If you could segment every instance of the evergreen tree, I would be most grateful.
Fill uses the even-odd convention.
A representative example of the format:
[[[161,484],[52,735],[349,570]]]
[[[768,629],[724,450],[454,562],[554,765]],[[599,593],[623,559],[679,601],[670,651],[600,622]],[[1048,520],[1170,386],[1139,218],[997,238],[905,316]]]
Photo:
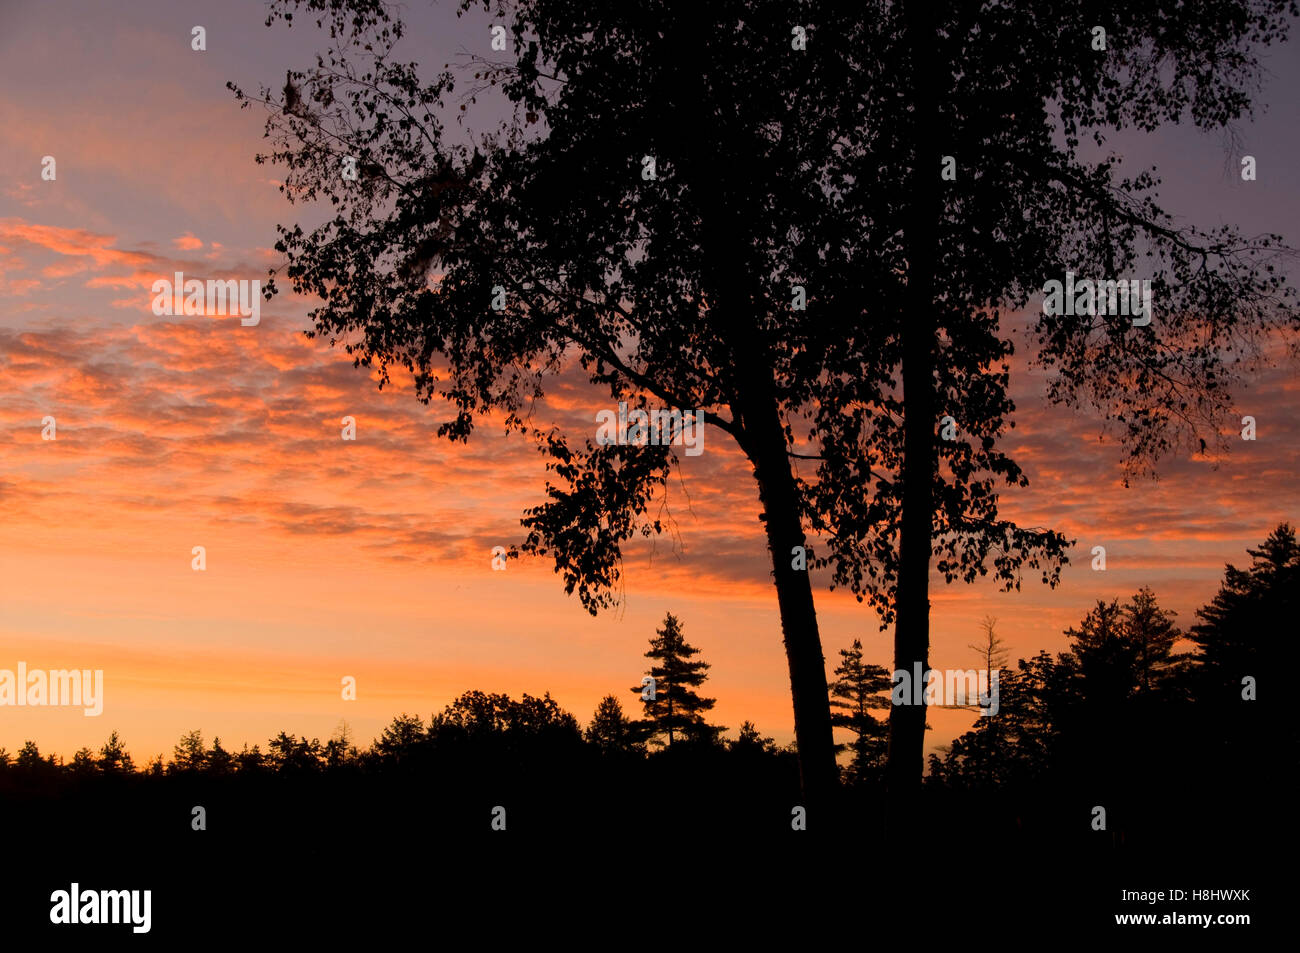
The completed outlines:
[[[16,766],[31,771],[37,770],[43,766],[43,761],[39,753],[38,747],[32,740],[25,741],[16,758]]]
[[[972,788],[994,785],[1015,785],[1041,778],[1052,767],[1057,735],[1056,717],[1064,686],[1077,674],[1072,657],[1065,655],[1054,658],[1042,650],[1030,660],[1019,659],[1017,667],[1002,669],[999,678],[999,711],[955,739],[942,757],[930,755],[931,781]]]
[[[1158,687],[1174,663],[1172,648],[1181,634],[1174,624],[1174,613],[1161,608],[1151,588],[1143,587],[1126,603],[1099,601],[1077,627],[1065,632],[1073,642],[1072,653],[1078,661],[1088,699],[1105,703],[1118,703]]]
[[[93,776],[97,770],[93,752],[89,748],[83,747],[74,753],[72,760],[69,766],[70,771],[74,776],[83,777]]]
[[[753,722],[745,719],[740,727],[738,738],[727,745],[729,752],[747,755],[775,754],[777,750],[774,739],[762,736]]]
[[[235,757],[221,746],[219,737],[215,737],[212,748],[206,754],[206,769],[208,773],[215,775],[223,775],[231,773],[234,768]]]
[[[1293,526],[1282,522],[1257,549],[1246,550],[1252,561],[1245,570],[1227,564],[1223,584],[1210,603],[1195,613],[1199,620],[1187,636],[1196,648],[1190,657],[1185,683],[1194,702],[1195,721],[1183,728],[1196,740],[1195,756],[1207,758],[1219,769],[1205,786],[1208,796],[1215,796],[1215,784],[1226,796],[1239,778],[1259,771],[1262,765],[1282,765],[1300,760],[1300,734],[1293,721],[1279,718],[1261,706],[1261,700],[1277,701],[1297,663],[1295,630],[1300,604],[1300,546]],[[1261,805],[1274,796],[1281,811],[1282,785],[1261,793]]]
[[[1135,654],[1136,675],[1140,692],[1146,693],[1159,686],[1163,676],[1174,666],[1173,647],[1181,635],[1173,621],[1176,613],[1160,608],[1150,587],[1142,587],[1124,607],[1126,634]]]
[[[586,740],[604,754],[613,754],[626,753],[640,750],[638,732],[632,721],[626,717],[621,705],[616,696],[609,694],[602,699],[595,710],[592,720],[585,733]]]
[[[1205,699],[1240,699],[1245,676],[1260,679],[1267,672],[1288,672],[1295,659],[1294,632],[1299,605],[1297,595],[1300,590],[1300,549],[1295,530],[1285,522],[1274,530],[1259,549],[1247,549],[1253,564],[1245,571],[1227,564],[1223,586],[1209,604],[1195,613],[1199,620],[1187,636],[1196,648],[1191,660],[1197,693]]]
[[[206,749],[200,731],[196,729],[183,735],[178,743],[174,748],[173,758],[168,767],[169,771],[176,773],[182,773],[200,770],[206,765]]]
[[[265,760],[258,744],[254,744],[251,749],[246,742],[235,759],[240,773],[256,774],[265,769]]]
[[[121,740],[118,732],[114,730],[105,744],[99,751],[99,768],[104,775],[127,774],[133,773],[135,769],[131,756],[126,750]]]
[[[1078,627],[1068,629],[1065,634],[1072,641],[1071,652],[1077,658],[1085,686],[1085,694],[1090,702],[1106,706],[1110,711],[1127,699],[1136,686],[1136,648],[1126,636],[1123,613],[1117,599],[1110,602],[1099,600],[1096,605],[1081,621]]]
[[[668,612],[663,626],[650,641],[651,647],[644,656],[655,661],[648,673],[655,681],[653,698],[642,697],[645,717],[642,723],[652,744],[663,744],[657,737],[666,733],[670,746],[680,734],[696,740],[715,741],[723,728],[705,724],[703,713],[713,708],[716,699],[702,697],[694,690],[701,686],[707,677],[708,663],[693,659],[701,651],[685,641],[679,620]],[[644,686],[634,686],[631,690],[641,697]]]
[[[278,772],[290,774],[310,773],[319,770],[324,754],[324,750],[318,739],[308,740],[305,736],[300,739],[293,735],[282,731],[268,742],[268,760],[273,768]]]
[[[882,666],[864,663],[861,641],[855,638],[850,649],[840,649],[841,662],[835,671],[836,678],[830,689],[833,726],[853,732],[855,740],[849,745],[837,745],[837,751],[852,747],[853,755],[847,771],[848,777],[855,782],[861,782],[875,776],[882,767],[887,748],[887,722],[876,718],[870,712],[874,709],[889,709],[891,682],[889,672]]]

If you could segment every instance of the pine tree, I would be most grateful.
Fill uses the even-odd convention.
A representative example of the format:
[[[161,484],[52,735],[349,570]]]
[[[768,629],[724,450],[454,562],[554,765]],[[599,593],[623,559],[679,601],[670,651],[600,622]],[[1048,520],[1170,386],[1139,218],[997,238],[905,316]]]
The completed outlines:
[[[251,750],[246,742],[241,751],[235,758],[239,773],[246,773],[255,774],[264,770],[266,766],[265,759],[258,744],[254,744]]]
[[[1124,607],[1125,623],[1128,639],[1134,650],[1136,673],[1140,692],[1150,692],[1153,687],[1158,687],[1163,675],[1173,666],[1173,647],[1181,635],[1173,620],[1177,613],[1163,609],[1158,605],[1154,594],[1149,587],[1142,587]]]
[[[1067,630],[1066,635],[1073,640],[1072,653],[1078,660],[1082,674],[1087,684],[1086,695],[1108,703],[1118,703],[1138,693],[1145,693],[1157,688],[1174,663],[1172,648],[1181,634],[1173,623],[1174,613],[1161,608],[1150,587],[1143,587],[1126,603],[1099,601],[1082,621],[1078,629]]]
[[[680,734],[695,740],[715,741],[724,728],[706,724],[701,714],[713,708],[716,699],[700,697],[695,690],[701,686],[707,677],[708,662],[690,660],[701,651],[685,641],[679,620],[668,612],[663,626],[650,641],[651,647],[644,656],[655,661],[648,674],[654,679],[654,698],[645,697],[645,686],[635,686],[631,690],[642,697],[645,717],[642,723],[651,744],[663,744],[657,737],[666,732],[670,746]]]
[[[1266,671],[1287,672],[1295,661],[1294,632],[1300,583],[1300,549],[1295,530],[1285,522],[1274,530],[1259,549],[1247,549],[1253,564],[1245,571],[1228,564],[1221,588],[1209,604],[1195,613],[1200,620],[1187,636],[1197,649],[1191,659],[1200,697],[1238,699],[1242,690],[1242,678],[1249,676],[1259,679]]]
[[[773,738],[763,736],[752,721],[745,720],[740,727],[737,739],[728,743],[727,747],[730,752],[749,756],[774,754],[777,749]]]
[[[609,694],[602,699],[594,712],[592,720],[585,733],[586,741],[596,747],[604,754],[621,754],[639,750],[638,733],[631,720],[626,717],[622,707],[616,696]]]
[[[106,775],[134,773],[135,769],[132,758],[123,745],[118,732],[114,730],[105,744],[100,750],[99,768]]]
[[[174,749],[173,759],[168,766],[169,772],[180,773],[202,770],[206,764],[206,751],[201,732],[196,729],[183,735]]]
[[[74,776],[83,777],[93,776],[97,770],[93,752],[85,746],[75,752],[69,767],[70,771]]]
[[[219,737],[215,737],[212,748],[206,753],[205,769],[209,774],[218,775],[225,775],[234,771],[234,756],[221,746]]]
[[[1196,648],[1190,659],[1187,683],[1198,714],[1191,727],[1197,739],[1199,755],[1207,755],[1221,772],[1211,783],[1225,785],[1266,763],[1285,764],[1300,759],[1300,733],[1292,720],[1277,718],[1261,699],[1275,701],[1287,691],[1289,675],[1297,666],[1295,628],[1300,605],[1300,547],[1294,527],[1282,522],[1257,549],[1246,550],[1253,562],[1246,570],[1227,565],[1223,584],[1210,603],[1196,612],[1199,621],[1187,635]]]
[[[1111,711],[1130,696],[1136,686],[1135,669],[1136,651],[1125,635],[1124,615],[1117,599],[1108,603],[1100,599],[1081,621],[1078,628],[1069,628],[1065,634],[1072,641],[1071,652],[1078,661],[1083,680],[1084,692],[1090,703],[1100,705]]]
[[[43,764],[38,747],[33,741],[27,740],[19,751],[16,760],[16,766],[31,771],[38,770]]]
[[[887,723],[872,716],[871,709],[888,709],[891,684],[889,673],[883,666],[864,663],[861,641],[855,638],[850,649],[840,649],[842,661],[835,671],[837,678],[830,688],[833,727],[850,730],[855,737],[851,745],[837,745],[837,751],[851,746],[853,754],[847,773],[853,781],[860,782],[874,776],[882,765],[886,753]]]

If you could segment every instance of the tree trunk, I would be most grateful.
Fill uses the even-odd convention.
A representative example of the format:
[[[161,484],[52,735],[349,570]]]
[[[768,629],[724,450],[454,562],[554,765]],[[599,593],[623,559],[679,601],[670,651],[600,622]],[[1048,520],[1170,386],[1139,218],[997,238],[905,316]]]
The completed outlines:
[[[668,726],[669,746],[670,748],[674,740],[673,702],[672,686],[670,683],[668,695]]]
[[[934,272],[937,249],[937,224],[942,208],[936,101],[930,59],[934,36],[924,5],[912,0],[905,10],[914,79],[917,91],[912,158],[912,208],[905,237],[908,267],[902,319],[903,336],[904,448],[899,578],[896,597],[895,668],[913,677],[918,662],[923,679],[928,671],[929,627],[928,591],[934,504],[933,485],[938,461],[936,444]],[[905,829],[924,772],[925,705],[894,705],[891,710],[889,748],[886,776],[892,829],[898,821]]]
[[[838,784],[826,673],[810,579],[807,570],[792,569],[793,547],[806,545],[796,488],[777,406],[769,386],[758,396],[745,415],[745,449],[753,465],[763,509],[763,519],[771,556],[790,677],[802,790],[810,818],[829,820]]]
[[[838,788],[838,769],[835,756],[825,665],[808,570],[792,569],[792,548],[806,545],[801,511],[773,377],[771,357],[759,326],[753,321],[753,305],[766,299],[749,263],[738,253],[734,236],[751,234],[762,223],[753,223],[746,217],[754,202],[750,196],[737,192],[734,172],[715,166],[719,176],[713,189],[702,197],[706,235],[701,247],[706,259],[714,264],[717,286],[716,306],[710,315],[729,330],[736,357],[738,391],[731,402],[740,428],[735,438],[754,468],[772,563],[790,679],[804,806],[813,822],[828,826]],[[695,120],[700,143],[706,143],[714,119],[700,114]]]

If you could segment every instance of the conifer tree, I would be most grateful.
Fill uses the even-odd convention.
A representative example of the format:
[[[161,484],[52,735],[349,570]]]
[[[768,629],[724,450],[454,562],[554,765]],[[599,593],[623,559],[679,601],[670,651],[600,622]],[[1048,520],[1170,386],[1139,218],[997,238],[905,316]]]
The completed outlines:
[[[706,679],[709,663],[692,659],[700,654],[700,650],[685,641],[679,620],[669,612],[644,656],[655,661],[648,673],[654,680],[653,699],[641,684],[631,689],[642,698],[645,717],[642,723],[652,744],[663,744],[658,736],[666,734],[669,746],[681,735],[697,740],[713,740],[724,728],[707,725],[702,714],[713,708],[716,699],[701,697],[696,691]]]
[[[104,774],[130,774],[136,770],[131,756],[124,746],[118,732],[114,730],[105,744],[100,750],[99,767]]]
[[[1244,676],[1260,677],[1265,671],[1286,672],[1295,659],[1294,634],[1300,578],[1300,548],[1295,531],[1287,522],[1278,526],[1258,549],[1247,549],[1253,565],[1243,570],[1228,564],[1221,588],[1209,604],[1195,612],[1200,621],[1192,627],[1187,637],[1197,648],[1191,659],[1200,695],[1207,700],[1214,698],[1239,698]]]
[[[851,731],[855,737],[851,745],[853,756],[848,769],[849,778],[859,782],[873,776],[881,765],[886,751],[887,722],[873,717],[871,709],[888,709],[891,683],[888,671],[884,667],[863,662],[861,641],[855,638],[850,649],[840,649],[842,661],[835,671],[837,678],[830,687],[833,726]],[[837,750],[842,750],[847,746],[839,745]]]
[[[585,733],[586,741],[596,747],[604,754],[620,754],[639,750],[638,733],[632,721],[625,715],[622,707],[616,696],[610,694],[602,698],[595,711],[592,720]]]
[[[1160,608],[1150,587],[1142,587],[1124,607],[1125,623],[1128,639],[1133,647],[1135,668],[1139,691],[1145,693],[1158,686],[1163,676],[1173,666],[1173,648],[1181,633],[1174,623],[1175,612]]]

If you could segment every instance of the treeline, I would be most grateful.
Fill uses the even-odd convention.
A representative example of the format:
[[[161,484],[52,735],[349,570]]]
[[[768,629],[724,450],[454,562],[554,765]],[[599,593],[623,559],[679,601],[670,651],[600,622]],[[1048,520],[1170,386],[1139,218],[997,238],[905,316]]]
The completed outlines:
[[[1090,836],[1166,852],[1216,848],[1228,853],[1278,836],[1272,826],[1289,785],[1277,783],[1292,772],[1300,753],[1294,722],[1278,717],[1279,684],[1295,668],[1300,552],[1293,528],[1284,523],[1257,549],[1248,550],[1252,563],[1246,568],[1228,567],[1222,587],[1185,632],[1146,586],[1126,601],[1101,601],[1069,632],[1070,650],[1054,655],[1044,651],[1001,670],[999,711],[956,739],[942,756],[931,755],[926,790],[971,826],[1000,831],[1053,828],[1061,835],[1078,833],[1087,817]],[[1191,650],[1176,650],[1184,640]]]
[[[345,722],[327,742],[282,732],[262,746],[245,744],[239,752],[226,749],[218,736],[208,745],[199,729],[183,734],[168,760],[161,754],[138,767],[115,730],[99,751],[82,748],[66,763],[55,755],[43,756],[31,740],[14,757],[0,747],[0,786],[11,780],[34,785],[55,780],[117,776],[168,777],[275,775],[299,776],[330,773],[425,772],[442,762],[470,759],[488,764],[527,767],[528,761],[567,762],[584,759],[620,762],[660,755],[684,760],[723,756],[738,764],[758,759],[792,766],[793,746],[779,750],[773,739],[762,736],[751,721],[743,721],[734,740],[723,738],[724,727],[707,723],[703,715],[716,703],[696,690],[707,676],[708,663],[693,658],[700,651],[685,641],[679,620],[669,613],[646,655],[654,661],[646,683],[631,690],[640,696],[643,717],[630,717],[615,694],[602,698],[586,728],[547,693],[539,698],[525,692],[519,701],[507,695],[468,690],[426,723],[418,716],[404,713],[395,717],[367,749],[357,747]]]
[[[1070,650],[1054,655],[1044,651],[1000,671],[1000,711],[954,741],[943,757],[930,756],[931,782],[958,787],[1015,787],[1057,777],[1069,785],[1100,778],[1131,785],[1195,763],[1198,780],[1213,783],[1212,773],[1239,778],[1238,770],[1253,772],[1266,742],[1279,745],[1272,758],[1295,758],[1295,729],[1266,739],[1266,722],[1259,704],[1260,685],[1271,675],[1268,691],[1276,693],[1276,673],[1290,671],[1295,658],[1297,594],[1300,589],[1300,548],[1293,528],[1283,523],[1258,549],[1248,550],[1253,562],[1246,570],[1229,566],[1221,589],[1186,631],[1179,630],[1173,613],[1162,608],[1150,587],[1144,587],[1126,601],[1101,601],[1068,633]],[[1174,651],[1181,640],[1191,643],[1191,651]]]
[[[1125,601],[1100,602],[1068,633],[1069,649],[1057,654],[1042,652],[1009,666],[990,620],[978,649],[981,666],[1000,671],[997,708],[930,761],[925,796],[976,822],[1013,829],[1074,822],[1085,813],[1106,809],[1105,831],[1151,830],[1183,812],[1195,815],[1211,798],[1221,805],[1238,804],[1266,765],[1293,763],[1297,753],[1294,727],[1272,738],[1257,701],[1261,681],[1294,661],[1300,550],[1294,530],[1284,523],[1251,556],[1249,568],[1228,567],[1223,586],[1184,633],[1147,586]],[[100,790],[115,779],[133,788],[163,777],[170,791],[266,790],[266,784],[357,792],[380,777],[412,791],[483,800],[514,798],[541,806],[579,795],[593,803],[661,818],[676,806],[746,802],[754,815],[785,823],[800,794],[795,746],[780,747],[745,720],[732,739],[708,719],[716,700],[701,694],[709,666],[686,640],[680,620],[670,614],[650,642],[648,675],[629,689],[632,715],[614,693],[604,697],[585,726],[550,697],[466,692],[426,722],[408,713],[397,716],[366,749],[356,746],[345,724],[326,742],[282,732],[266,743],[233,751],[193,730],[182,736],[171,754],[137,766],[115,731],[97,752],[83,747],[66,763],[28,741],[14,756],[0,748],[0,793],[32,800],[53,794]],[[866,821],[880,802],[892,682],[885,667],[865,662],[860,641],[841,652],[830,689],[835,726],[842,730],[842,781],[846,802]]]

